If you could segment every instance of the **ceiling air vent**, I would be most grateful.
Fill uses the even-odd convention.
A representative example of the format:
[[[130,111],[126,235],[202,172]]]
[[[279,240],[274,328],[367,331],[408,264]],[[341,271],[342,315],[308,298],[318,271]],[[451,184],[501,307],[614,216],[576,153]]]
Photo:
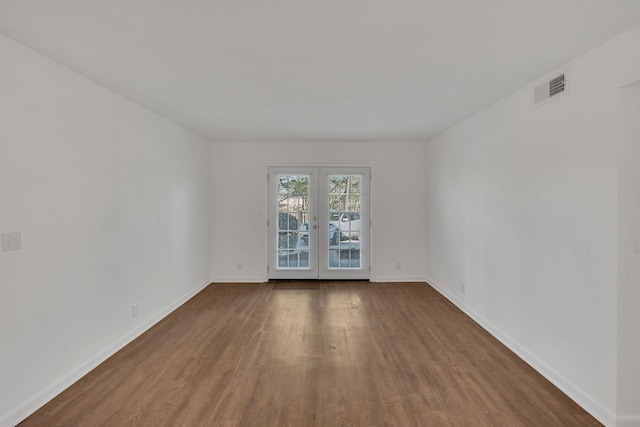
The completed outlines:
[[[563,74],[559,76],[550,80],[549,83],[549,97],[552,97],[561,93],[564,92],[565,88],[565,82],[566,82],[564,73]]]
[[[565,93],[567,86],[566,74],[563,73],[539,85],[534,88],[534,105],[537,105],[549,100],[551,98],[560,94]]]

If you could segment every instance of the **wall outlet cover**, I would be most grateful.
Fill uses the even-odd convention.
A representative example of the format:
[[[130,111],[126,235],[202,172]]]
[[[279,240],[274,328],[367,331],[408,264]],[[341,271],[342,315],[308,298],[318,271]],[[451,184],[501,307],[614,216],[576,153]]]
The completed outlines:
[[[4,233],[0,235],[1,245],[1,251],[5,252],[6,251],[10,251],[22,249],[22,232],[11,232],[9,233]]]

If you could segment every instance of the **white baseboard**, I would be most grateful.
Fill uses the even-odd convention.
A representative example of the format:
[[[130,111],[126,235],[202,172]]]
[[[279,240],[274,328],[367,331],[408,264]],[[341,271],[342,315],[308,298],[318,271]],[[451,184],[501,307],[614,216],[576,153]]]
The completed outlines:
[[[616,419],[616,415],[571,382],[541,359],[531,352],[524,346],[494,325],[485,318],[476,312],[469,306],[446,288],[428,277],[425,281],[454,304],[481,326],[542,375],[589,413],[606,426],[621,426],[620,418]],[[625,427],[640,427],[638,424],[624,424]],[[628,418],[633,422],[637,418]]]
[[[380,282],[427,282],[439,292],[510,349],[606,426],[629,427],[640,427],[640,416],[616,416],[553,369],[513,339],[476,312],[447,289],[431,279],[417,276],[380,276],[371,281]],[[11,427],[16,425],[96,367],[168,315],[202,290],[212,282],[227,283],[231,282],[246,283],[264,283],[264,277],[218,277],[200,284],[174,301],[148,320],[116,341],[75,369],[38,393],[13,410],[0,418],[0,427]]]
[[[269,279],[263,276],[217,276],[212,278],[212,282],[217,283],[266,283]],[[373,275],[370,279],[371,282],[427,282],[426,278],[423,276],[377,276]]]
[[[171,303],[156,314],[134,329],[127,333],[115,342],[111,344],[85,362],[42,390],[10,412],[0,417],[0,427],[13,427],[33,413],[110,357],[142,334],[209,285],[212,280],[207,280],[189,291]]]
[[[394,276],[388,275],[390,276],[376,276],[371,278],[371,282],[426,282],[426,278],[423,276]]]
[[[269,280],[262,276],[217,276],[212,279],[212,283],[264,283]]]

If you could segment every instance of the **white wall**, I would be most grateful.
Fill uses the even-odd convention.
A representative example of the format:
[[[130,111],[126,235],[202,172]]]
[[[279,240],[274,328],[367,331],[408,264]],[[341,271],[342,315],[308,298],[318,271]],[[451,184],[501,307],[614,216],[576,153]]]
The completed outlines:
[[[371,243],[372,280],[383,281],[421,280],[425,279],[423,242],[425,209],[424,200],[424,143],[400,142],[378,143],[213,143],[211,159],[212,167],[213,221],[212,229],[213,243],[212,256],[214,281],[241,281],[258,282],[267,280],[266,266],[268,262],[266,221],[268,188],[266,178],[269,165],[290,165],[294,164],[317,165],[371,165],[373,178],[371,187],[372,195],[371,209],[373,224]],[[237,271],[238,262],[243,264],[243,271]],[[401,270],[396,269],[396,262],[401,262]]]
[[[202,139],[0,35],[0,232],[23,231],[24,250],[0,253],[0,426],[13,425],[208,283],[211,276],[220,281],[266,281],[267,166],[273,164],[372,165],[372,280],[429,280],[605,423],[637,425],[640,415],[637,393],[637,292],[638,262],[636,255],[618,259],[624,238],[639,207],[631,186],[620,200],[616,192],[637,173],[637,164],[618,170],[617,125],[618,87],[640,77],[640,58],[632,56],[640,42],[640,26],[569,64],[571,94],[540,108],[531,109],[528,87],[425,143],[216,143],[211,147]],[[140,317],[131,318],[131,304],[140,303]],[[631,209],[627,219],[617,222],[625,205]]]
[[[618,320],[619,324],[618,337],[618,413],[624,421],[628,421],[630,427],[635,415],[635,425],[640,425],[640,383],[640,168],[640,81],[630,88],[620,89],[619,96],[620,130],[618,210],[618,264],[619,268],[618,283]]]
[[[0,426],[12,426],[207,284],[210,278],[209,143],[189,132],[107,90],[1,35],[0,40],[0,232],[23,231],[24,250],[0,253]],[[132,318],[132,303],[139,303],[140,316]]]
[[[532,108],[532,87],[525,88],[430,140],[426,151],[427,212],[426,217],[426,259],[428,280],[593,414],[608,425],[616,424],[618,395],[617,376],[617,340],[618,162],[617,125],[618,87],[640,77],[640,63],[637,48],[640,44],[639,26],[568,64],[570,94],[536,108]],[[636,405],[627,420],[640,420],[640,409]],[[461,283],[465,284],[466,292],[461,292]]]

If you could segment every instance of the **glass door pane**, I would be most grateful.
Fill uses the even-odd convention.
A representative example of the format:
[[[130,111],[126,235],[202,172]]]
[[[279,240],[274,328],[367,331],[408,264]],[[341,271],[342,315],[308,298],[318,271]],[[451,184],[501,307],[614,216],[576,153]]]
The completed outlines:
[[[317,194],[317,167],[271,167],[269,171],[269,279],[318,279],[317,255],[318,251]]]
[[[328,216],[329,238],[329,269],[357,269],[361,268],[360,255],[361,213],[361,203],[362,175],[328,175],[328,183],[329,211]]]
[[[336,167],[334,168],[320,168],[319,173],[319,213],[322,237],[320,242],[319,257],[319,277],[326,279],[369,279],[369,273],[369,169],[354,167]]]
[[[287,269],[309,268],[309,189],[310,177],[306,175],[278,175],[278,210],[277,233],[278,268]]]

